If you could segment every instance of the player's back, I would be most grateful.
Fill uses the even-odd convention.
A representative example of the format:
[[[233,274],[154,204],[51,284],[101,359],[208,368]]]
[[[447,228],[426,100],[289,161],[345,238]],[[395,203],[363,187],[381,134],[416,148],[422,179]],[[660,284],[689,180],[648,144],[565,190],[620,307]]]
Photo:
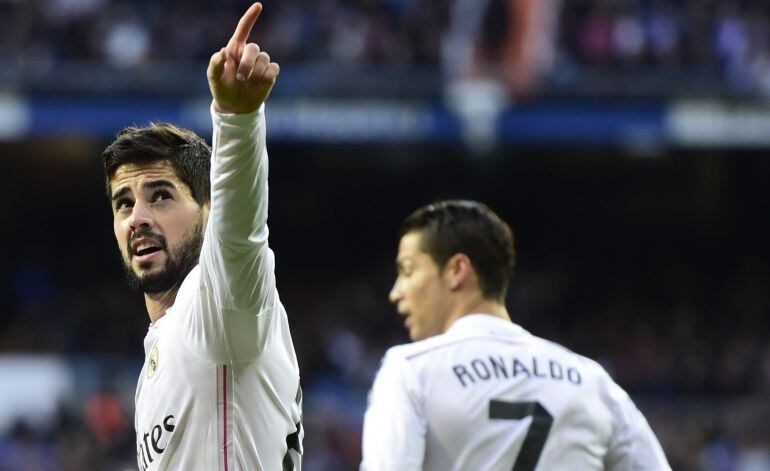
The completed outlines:
[[[611,468],[613,440],[613,434],[622,433],[617,415],[623,413],[627,397],[598,364],[559,345],[531,335],[519,326],[498,318],[482,314],[462,317],[444,334],[407,345],[391,348],[385,361],[399,363],[412,390],[413,401],[425,426],[425,445],[422,469],[434,471],[463,470],[599,470]]]

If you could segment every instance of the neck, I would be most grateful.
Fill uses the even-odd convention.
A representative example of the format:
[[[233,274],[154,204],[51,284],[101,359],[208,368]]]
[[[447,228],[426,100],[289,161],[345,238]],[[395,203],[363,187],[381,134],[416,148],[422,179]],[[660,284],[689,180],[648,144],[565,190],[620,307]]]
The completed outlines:
[[[471,314],[484,314],[510,321],[510,317],[504,304],[494,300],[486,299],[482,297],[472,297],[460,303],[447,320],[444,331],[448,330],[455,321],[464,316]]]
[[[166,313],[167,309],[171,307],[174,303],[178,289],[178,286],[167,291],[160,293],[145,293],[145,300],[146,306],[150,319],[151,323],[154,323]]]

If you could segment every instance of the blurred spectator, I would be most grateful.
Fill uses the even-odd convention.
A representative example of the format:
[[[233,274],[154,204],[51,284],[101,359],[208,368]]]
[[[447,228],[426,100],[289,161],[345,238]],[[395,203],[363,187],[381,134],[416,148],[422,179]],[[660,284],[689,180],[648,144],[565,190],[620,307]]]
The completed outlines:
[[[43,440],[23,423],[17,423],[5,437],[0,438],[0,468],[4,471],[53,471],[58,469],[58,461],[55,447],[48,440]]]
[[[418,66],[442,67],[451,80],[466,78],[471,74],[502,79],[517,97],[527,97],[549,81],[542,78],[555,65],[583,68],[609,67],[618,72],[639,70],[640,65],[651,70],[720,70],[729,90],[770,92],[770,39],[768,32],[770,4],[721,0],[568,0],[489,0],[479,1],[457,0],[321,0],[288,0],[266,5],[262,29],[254,33],[257,41],[269,44],[278,61],[284,64],[325,62],[339,65]],[[10,66],[0,78],[6,86],[23,87],[28,80],[43,80],[56,64],[109,63],[120,69],[141,69],[163,57],[164,63],[207,62],[211,49],[222,42],[219,23],[242,7],[234,0],[219,1],[215,12],[204,2],[126,2],[118,0],[58,0],[12,1],[0,1],[0,58]]]

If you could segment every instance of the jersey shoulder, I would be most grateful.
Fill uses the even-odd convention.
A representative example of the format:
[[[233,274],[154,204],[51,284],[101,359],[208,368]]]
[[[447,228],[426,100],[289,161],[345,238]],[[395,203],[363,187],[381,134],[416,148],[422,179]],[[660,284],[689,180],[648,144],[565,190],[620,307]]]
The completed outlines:
[[[415,341],[411,343],[392,346],[386,351],[385,358],[397,358],[403,361],[408,361],[424,354],[444,347],[453,342],[453,338],[447,334],[443,333],[426,339]]]
[[[614,384],[614,381],[607,370],[596,360],[575,352],[567,347],[553,341],[534,336],[532,336],[545,344],[550,349],[563,355],[571,356],[577,360],[594,379],[601,383],[609,383]]]

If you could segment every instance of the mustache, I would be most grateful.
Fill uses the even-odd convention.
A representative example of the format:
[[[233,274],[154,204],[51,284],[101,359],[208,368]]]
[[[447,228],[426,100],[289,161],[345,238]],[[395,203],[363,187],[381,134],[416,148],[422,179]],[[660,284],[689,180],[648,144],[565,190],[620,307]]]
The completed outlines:
[[[140,238],[148,238],[153,240],[160,248],[162,250],[166,251],[167,247],[166,239],[163,235],[148,231],[138,231],[132,234],[129,239],[127,249],[129,258],[133,258],[134,254],[132,248],[135,241]]]

